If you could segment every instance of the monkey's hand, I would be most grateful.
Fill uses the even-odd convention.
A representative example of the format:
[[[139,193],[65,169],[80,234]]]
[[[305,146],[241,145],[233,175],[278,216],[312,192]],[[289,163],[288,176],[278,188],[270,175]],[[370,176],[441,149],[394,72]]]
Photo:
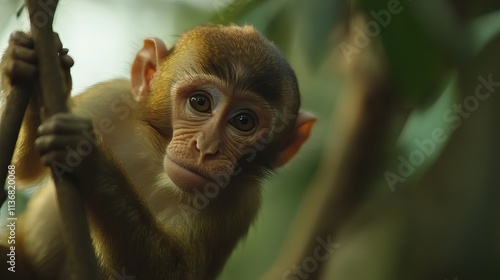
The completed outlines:
[[[86,178],[92,177],[96,175],[95,171],[99,171],[98,163],[99,163],[98,157],[102,156],[99,146],[94,136],[92,123],[90,119],[69,113],[59,113],[47,119],[38,129],[39,136],[35,142],[35,146],[40,154],[40,158],[43,165],[52,167],[56,176],[55,180],[61,180],[66,176],[75,179],[79,186],[85,185]]]
[[[4,103],[5,99],[8,94],[28,94],[33,97],[39,89],[38,82],[38,74],[37,57],[34,47],[34,41],[30,34],[22,32],[13,32],[10,37],[8,47],[3,55],[0,64],[1,80],[0,103]],[[34,148],[34,142],[37,136],[36,130],[40,123],[39,109],[35,106],[34,98],[32,98],[26,111],[13,158],[13,162],[17,167],[17,174],[21,186],[32,184],[46,173],[46,169],[40,164],[40,160],[38,154]],[[58,35],[54,32],[54,38],[59,54],[62,69],[65,74],[66,86],[70,89],[71,85],[70,68],[74,63],[72,58],[67,55],[68,50],[62,48],[62,44]]]
[[[8,47],[1,60],[2,82],[2,89],[5,95],[9,92],[11,87],[31,87],[33,90],[28,93],[32,94],[33,91],[38,90],[38,86],[36,86],[38,74],[37,63],[37,56],[34,47],[34,42],[31,34],[19,31],[11,34]],[[66,84],[69,94],[71,87],[71,82],[70,69],[74,63],[73,59],[68,54],[68,49],[64,49],[57,33],[54,33],[54,38],[56,46],[58,50],[61,64],[65,77]]]

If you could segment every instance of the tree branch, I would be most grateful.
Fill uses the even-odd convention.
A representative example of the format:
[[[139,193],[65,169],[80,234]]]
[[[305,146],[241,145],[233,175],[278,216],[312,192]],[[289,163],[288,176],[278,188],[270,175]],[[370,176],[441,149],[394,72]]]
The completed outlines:
[[[39,78],[42,94],[43,105],[42,112],[42,118],[46,118],[58,113],[68,111],[67,100],[68,95],[65,91],[65,82],[60,63],[58,51],[55,44],[52,26],[53,18],[58,1],[54,0],[43,1],[39,0],[27,0],[26,5],[29,11],[32,33],[35,44],[35,49],[38,58]],[[89,228],[82,197],[75,185],[67,178],[60,180],[53,176],[56,187],[61,218],[63,225],[63,236],[66,246],[70,267],[71,279],[97,279],[98,272],[97,263],[91,243]]]

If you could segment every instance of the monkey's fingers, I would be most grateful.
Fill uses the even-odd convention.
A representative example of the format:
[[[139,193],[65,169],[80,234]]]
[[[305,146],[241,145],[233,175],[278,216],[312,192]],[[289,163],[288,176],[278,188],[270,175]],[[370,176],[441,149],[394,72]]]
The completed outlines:
[[[11,34],[9,39],[9,43],[27,48],[33,49],[34,47],[34,43],[33,39],[31,35],[25,32],[20,31],[16,31]]]
[[[44,166],[50,166],[55,162],[62,164],[64,164],[66,155],[67,155],[67,152],[63,151],[56,151],[58,152],[53,152],[41,155],[40,158],[41,161]]]
[[[10,48],[10,50],[11,56],[13,60],[18,60],[26,62],[35,65],[37,64],[37,56],[35,51],[31,48],[25,47],[21,45],[15,45]]]
[[[70,149],[78,150],[80,142],[84,141],[83,135],[74,135],[45,135],[38,137],[35,141],[35,146],[37,150],[41,156],[45,155],[49,153],[63,151],[72,150]],[[85,143],[89,143],[88,141]]]
[[[5,68],[5,73],[10,80],[13,86],[19,85],[24,86],[34,81],[37,77],[38,72],[36,66],[27,62],[18,60],[12,60],[7,62]]]
[[[81,158],[89,156],[96,150],[96,143],[93,137],[92,128],[92,124],[90,120],[76,115],[65,113],[60,113],[54,115],[48,119],[39,127],[38,131],[40,136],[35,140],[35,146],[40,155],[41,160],[43,164],[49,166],[55,161],[68,166],[75,167],[81,163]],[[75,158],[80,158],[76,164]]]
[[[74,175],[80,174],[80,178],[85,178],[89,174],[79,172],[90,170],[88,163],[92,164],[96,162],[96,156],[99,150],[97,145],[95,145],[90,141],[84,138],[82,134],[78,135],[47,135],[41,136],[35,140],[35,149],[39,152],[41,163],[46,166],[52,166],[56,163],[59,167],[66,166],[65,171],[76,172]]]
[[[32,35],[29,33],[24,32],[20,31],[15,31],[17,32],[14,32],[10,35],[9,42],[18,45],[33,49],[34,47],[34,41]],[[54,40],[56,47],[57,50],[60,51],[63,49],[63,45],[60,39],[60,37],[58,33],[54,32]]]
[[[72,57],[68,55],[69,50],[67,48],[63,48],[59,53],[60,58],[62,67],[65,69],[63,70],[68,70],[74,65],[74,61]]]
[[[92,123],[90,119],[84,118],[73,114],[67,113],[59,113],[52,116],[48,119],[41,125],[38,128],[38,132],[40,136],[47,135],[81,135],[83,131],[92,131]]]

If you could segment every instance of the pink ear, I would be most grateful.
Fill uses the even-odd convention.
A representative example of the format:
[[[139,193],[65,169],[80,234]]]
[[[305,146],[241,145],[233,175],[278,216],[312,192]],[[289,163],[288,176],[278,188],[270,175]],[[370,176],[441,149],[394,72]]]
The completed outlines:
[[[131,80],[133,95],[135,100],[139,101],[142,97],[150,92],[150,83],[152,78],[156,71],[156,68],[161,60],[166,56],[168,51],[163,41],[157,38],[144,39],[144,44],[140,51],[138,52],[132,65],[131,74]]]
[[[289,140],[286,146],[279,153],[273,164],[274,167],[279,167],[285,164],[296,155],[302,145],[308,138],[312,129],[313,125],[316,121],[316,117],[309,113],[305,112],[300,112],[298,116],[293,130]]]

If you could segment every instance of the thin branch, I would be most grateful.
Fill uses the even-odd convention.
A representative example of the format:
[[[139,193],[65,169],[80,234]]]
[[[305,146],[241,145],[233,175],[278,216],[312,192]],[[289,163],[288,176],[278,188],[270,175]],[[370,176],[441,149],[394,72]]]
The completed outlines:
[[[57,113],[68,111],[67,100],[68,95],[65,91],[65,82],[54,38],[52,27],[53,18],[58,1],[54,0],[45,1],[35,0],[26,0],[26,6],[28,7],[33,37],[38,58],[39,78],[43,99],[42,117],[49,117]],[[61,181],[54,175],[61,217],[63,225],[63,234],[70,266],[71,279],[97,279],[98,272],[97,263],[91,243],[89,228],[82,197],[75,185],[67,178]]]

